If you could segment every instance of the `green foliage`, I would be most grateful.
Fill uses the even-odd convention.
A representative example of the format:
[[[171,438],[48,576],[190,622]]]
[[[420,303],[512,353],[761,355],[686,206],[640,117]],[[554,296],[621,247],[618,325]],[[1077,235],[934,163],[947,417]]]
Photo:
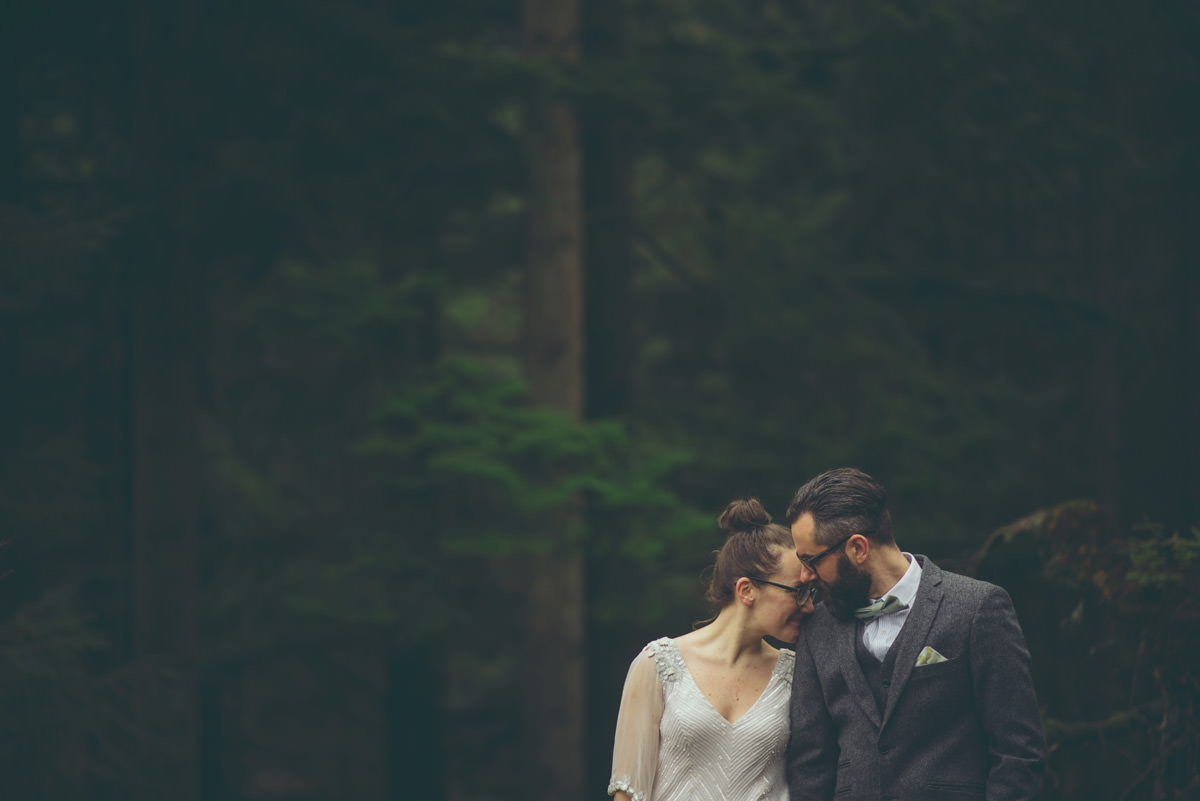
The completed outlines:
[[[1200,680],[1194,658],[1194,644],[1200,635],[1200,620],[1189,594],[1200,578],[1200,535],[1194,526],[1187,534],[1171,533],[1159,523],[1139,523],[1127,538],[1118,535],[1093,501],[1079,500],[1040,510],[998,530],[975,562],[985,576],[1011,588],[1030,644],[1051,753],[1048,769],[1051,791],[1062,798],[1104,787],[1120,787],[1124,798],[1184,798],[1193,790],[1200,731],[1192,711],[1200,701]],[[1105,772],[1096,775],[1080,765],[1093,764],[1098,755],[1106,755]],[[1032,583],[1027,576],[1041,565],[1042,581]]]
[[[81,737],[108,737],[113,717],[107,704],[122,700],[120,693],[109,692],[104,679],[96,676],[91,668],[96,656],[110,646],[92,616],[85,614],[76,589],[66,584],[47,589],[43,594],[20,607],[0,628],[0,699],[10,720],[41,720],[45,725],[31,728],[21,738],[5,737],[0,745],[0,760],[35,760],[43,753],[63,752],[76,746]],[[33,782],[49,791],[69,792],[62,776],[38,776]],[[95,758],[106,770],[114,766],[104,753]]]
[[[1161,590],[1170,589],[1189,590],[1200,578],[1200,573],[1196,569],[1200,564],[1200,528],[1192,527],[1189,532],[1182,534],[1176,532],[1166,537],[1161,524],[1142,524],[1136,529],[1141,536],[1131,539],[1128,544],[1130,564],[1127,580],[1136,586]]]
[[[445,497],[451,506],[466,505],[469,511],[448,507],[440,517],[446,544],[454,552],[496,556],[542,551],[564,543],[578,545],[582,532],[551,531],[538,524],[539,515],[580,500],[600,514],[626,513],[655,515],[661,521],[689,517],[677,498],[663,488],[664,478],[690,460],[687,454],[632,438],[619,422],[578,423],[554,411],[529,407],[522,384],[470,360],[449,360],[384,400],[376,419],[377,432],[356,446],[359,454],[378,458],[378,479],[394,489],[426,498]],[[664,546],[643,527],[638,527],[615,548],[626,555],[652,555]],[[663,532],[668,536],[680,528],[677,520]],[[464,518],[456,531],[454,521]]]
[[[27,695],[32,685],[60,682],[82,682],[86,676],[85,663],[88,653],[105,647],[105,640],[81,612],[78,600],[70,587],[61,586],[52,589],[43,596],[17,610],[4,629],[0,675],[3,679],[4,692],[18,698]]]
[[[697,516],[667,483],[692,457],[651,436],[635,436],[620,422],[582,423],[531,405],[508,360],[481,360],[451,355],[426,364],[392,348],[410,337],[417,310],[432,284],[419,273],[395,277],[361,256],[319,268],[285,260],[258,284],[229,283],[219,296],[223,326],[215,351],[222,379],[205,439],[222,520],[219,535],[237,557],[220,559],[206,606],[213,658],[218,665],[320,636],[374,630],[410,643],[469,625],[471,604],[447,605],[415,618],[410,612],[428,592],[442,592],[466,579],[454,566],[476,565],[554,550],[587,548],[603,558],[654,559],[697,530]],[[573,505],[605,520],[604,529],[555,527],[556,511]],[[465,341],[481,335],[467,330]]]

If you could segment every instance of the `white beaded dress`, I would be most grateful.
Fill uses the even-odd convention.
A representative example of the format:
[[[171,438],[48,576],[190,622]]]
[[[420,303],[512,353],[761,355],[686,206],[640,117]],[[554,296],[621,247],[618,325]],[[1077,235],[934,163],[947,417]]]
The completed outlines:
[[[672,639],[664,637],[648,644],[631,665],[625,683],[615,736],[613,771],[607,792],[625,791],[633,801],[788,801],[788,792],[784,772],[784,758],[789,736],[789,701],[795,652],[783,648],[766,687],[751,707],[732,724],[716,710],[697,685]]]

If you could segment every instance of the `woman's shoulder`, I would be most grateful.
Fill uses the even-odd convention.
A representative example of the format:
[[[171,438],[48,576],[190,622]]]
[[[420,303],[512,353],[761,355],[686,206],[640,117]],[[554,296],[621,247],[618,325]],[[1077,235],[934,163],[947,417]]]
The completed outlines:
[[[646,645],[638,655],[637,660],[648,659],[652,660],[659,675],[664,682],[676,680],[684,667],[684,662],[678,648],[670,637],[660,637]]]
[[[777,659],[773,674],[778,675],[790,684],[794,673],[795,652],[793,649],[785,647],[779,647]]]

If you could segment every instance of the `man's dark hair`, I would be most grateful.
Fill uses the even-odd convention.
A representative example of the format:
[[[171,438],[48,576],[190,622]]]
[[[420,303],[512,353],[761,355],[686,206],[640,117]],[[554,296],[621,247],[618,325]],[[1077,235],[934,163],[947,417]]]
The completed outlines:
[[[786,516],[789,526],[806,512],[812,515],[815,523],[814,538],[817,544],[828,546],[852,533],[862,534],[874,543],[894,544],[886,490],[868,474],[853,468],[838,468],[821,474],[810,480],[797,491],[787,510]]]

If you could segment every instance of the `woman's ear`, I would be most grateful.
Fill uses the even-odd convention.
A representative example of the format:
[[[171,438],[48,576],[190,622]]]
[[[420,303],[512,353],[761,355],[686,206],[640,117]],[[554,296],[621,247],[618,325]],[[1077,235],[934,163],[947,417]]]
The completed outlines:
[[[735,584],[734,592],[735,596],[739,602],[746,606],[753,605],[756,595],[756,589],[754,584],[749,578],[740,577]]]

